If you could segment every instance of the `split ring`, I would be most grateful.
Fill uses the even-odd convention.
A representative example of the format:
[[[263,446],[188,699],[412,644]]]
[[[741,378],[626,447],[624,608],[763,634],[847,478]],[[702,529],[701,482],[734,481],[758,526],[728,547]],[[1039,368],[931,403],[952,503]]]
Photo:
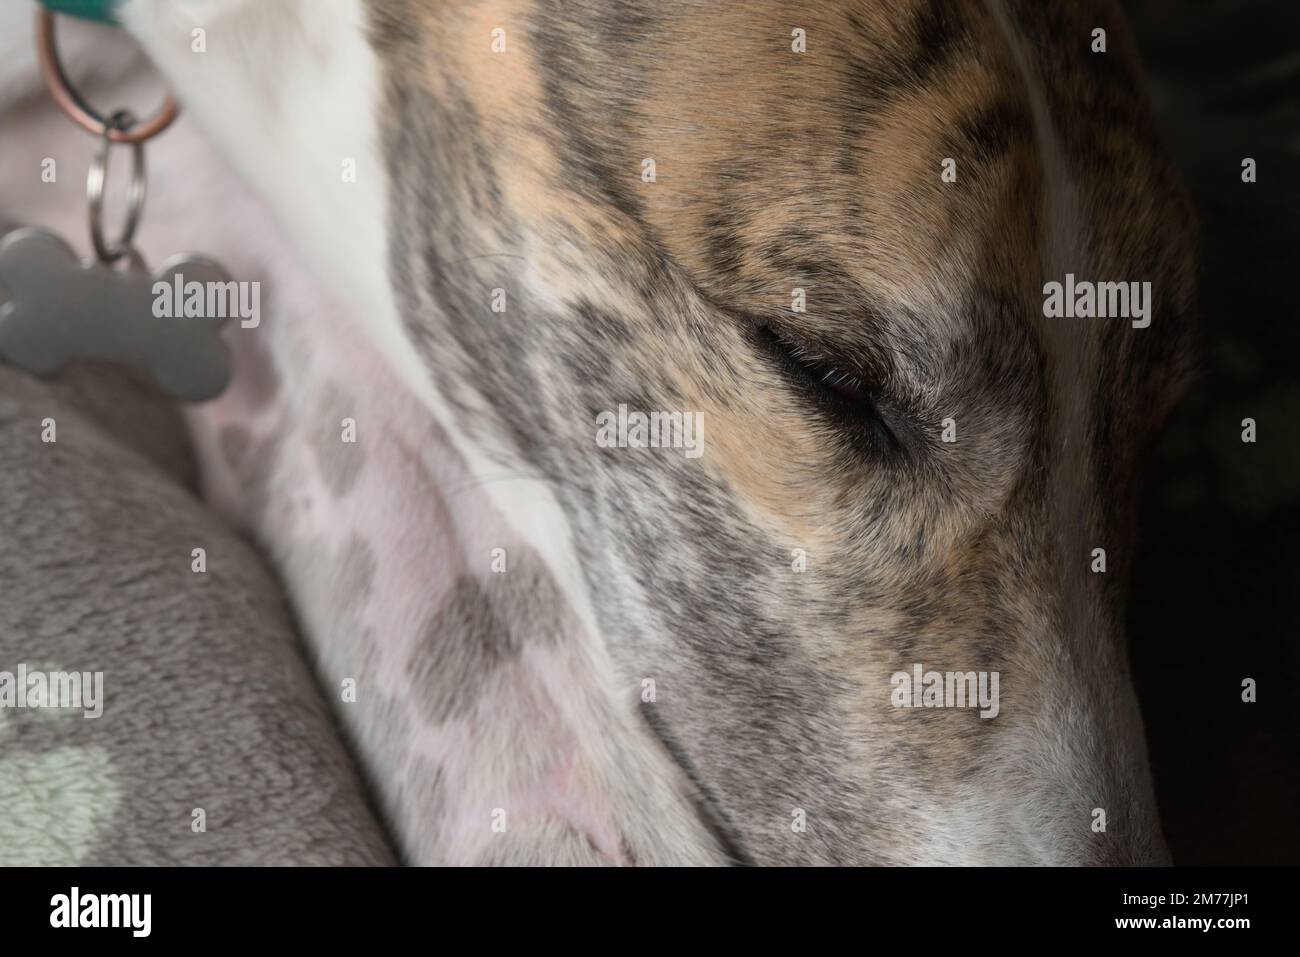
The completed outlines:
[[[106,243],[103,231],[103,206],[104,188],[108,167],[108,155],[113,143],[112,132],[131,127],[133,118],[128,111],[120,110],[112,115],[105,124],[99,146],[92,161],[87,178],[87,196],[89,201],[91,234],[96,253],[102,263],[111,263],[128,254],[141,217],[146,193],[146,182],[143,143],[139,141],[131,143],[132,171],[128,194],[126,220],[119,239],[113,244]]]
[[[36,16],[37,49],[42,72],[53,98],[62,110],[81,127],[98,136],[104,136],[116,143],[139,144],[162,132],[176,119],[179,109],[175,99],[168,95],[161,110],[146,121],[126,127],[114,126],[89,104],[70,84],[59,60],[56,42],[54,13],[42,8]]]

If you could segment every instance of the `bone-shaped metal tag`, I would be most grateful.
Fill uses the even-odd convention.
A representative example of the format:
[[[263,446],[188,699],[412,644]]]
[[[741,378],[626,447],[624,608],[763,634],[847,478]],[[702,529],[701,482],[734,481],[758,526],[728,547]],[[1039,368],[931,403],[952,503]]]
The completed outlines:
[[[195,256],[171,257],[153,277],[135,255],[126,270],[94,261],[80,262],[71,248],[54,234],[30,227],[8,233],[0,242],[0,357],[36,376],[52,376],[75,359],[101,359],[129,365],[150,375],[161,388],[182,401],[202,401],[219,395],[230,379],[230,355],[218,332],[226,317],[165,317],[156,316],[154,285],[162,281],[170,287],[179,275],[185,282],[228,284],[230,278],[216,262]]]

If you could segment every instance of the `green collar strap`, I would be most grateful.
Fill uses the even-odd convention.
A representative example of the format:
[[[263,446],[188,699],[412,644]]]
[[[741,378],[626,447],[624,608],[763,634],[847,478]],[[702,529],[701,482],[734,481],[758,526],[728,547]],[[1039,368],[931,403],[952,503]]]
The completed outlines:
[[[107,24],[116,25],[120,23],[115,14],[119,0],[38,0],[41,4],[53,12],[74,16]]]

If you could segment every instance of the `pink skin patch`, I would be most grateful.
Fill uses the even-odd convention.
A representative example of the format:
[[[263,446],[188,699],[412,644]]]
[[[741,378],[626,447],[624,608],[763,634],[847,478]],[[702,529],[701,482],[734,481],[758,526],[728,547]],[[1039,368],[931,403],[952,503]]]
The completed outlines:
[[[419,697],[430,690],[413,684],[411,663],[423,641],[482,642],[484,635],[453,632],[460,619],[447,617],[448,634],[430,635],[428,622],[450,599],[457,583],[473,577],[490,593],[527,549],[510,529],[437,422],[362,337],[327,304],[310,311],[311,325],[267,317],[259,329],[228,328],[235,373],[229,390],[191,413],[205,496],[263,545],[284,580],[327,691],[339,709],[409,861],[424,863],[473,860],[496,855],[493,813],[504,810],[508,834],[555,822],[583,837],[593,853],[607,861],[628,861],[608,803],[599,798],[599,770],[586,753],[578,729],[601,721],[579,702],[561,703],[596,670],[568,607],[545,608],[555,621],[522,623],[499,611],[491,620],[520,644],[516,655],[474,677],[479,696],[465,712],[431,723]],[[343,575],[339,568],[352,560],[365,566],[364,573]],[[520,626],[551,634],[540,642]]]

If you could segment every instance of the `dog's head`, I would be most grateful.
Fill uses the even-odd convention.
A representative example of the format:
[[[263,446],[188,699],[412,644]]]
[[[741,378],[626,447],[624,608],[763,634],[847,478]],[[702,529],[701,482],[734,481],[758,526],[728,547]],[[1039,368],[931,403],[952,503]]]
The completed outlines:
[[[457,430],[496,473],[535,480],[564,519],[554,548],[577,559],[582,600],[649,727],[694,779],[735,854],[757,861],[1137,862],[1164,857],[1123,638],[1125,580],[1133,549],[1134,482],[1142,450],[1179,391],[1192,301],[1190,215],[1157,145],[1122,21],[1112,3],[1045,5],[1030,0],[714,4],[497,0],[475,4],[369,0],[363,19],[379,80],[355,79],[378,127],[387,256],[400,324]],[[1124,284],[1124,316],[1049,318],[1044,284],[1062,282],[1069,312],[1087,312],[1066,280]]]

